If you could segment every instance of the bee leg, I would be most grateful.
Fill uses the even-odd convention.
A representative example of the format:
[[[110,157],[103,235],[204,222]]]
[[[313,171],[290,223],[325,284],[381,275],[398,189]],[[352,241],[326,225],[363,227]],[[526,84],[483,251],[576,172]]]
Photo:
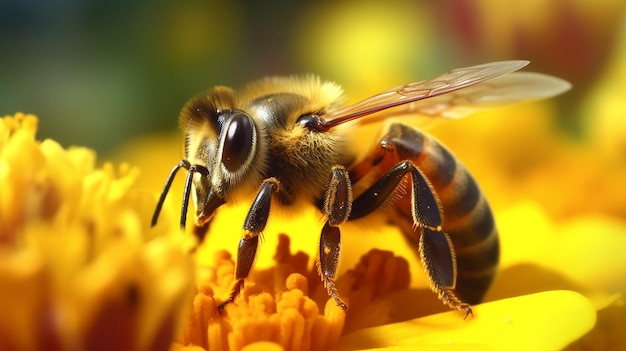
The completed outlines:
[[[323,211],[327,218],[327,220],[321,232],[318,256],[318,272],[328,293],[345,312],[348,307],[340,298],[334,281],[337,273],[340,258],[341,240],[339,225],[348,219],[351,209],[352,194],[351,191],[351,184],[348,173],[343,166],[336,166],[332,168],[330,180],[325,194]]]
[[[422,263],[425,269],[430,282],[431,289],[438,295],[438,297],[444,304],[453,309],[465,312],[464,320],[469,315],[473,315],[472,309],[470,305],[460,300],[454,292],[456,281],[456,261],[452,244],[448,234],[437,228],[423,227],[419,242],[419,251]]]
[[[462,302],[454,293],[457,270],[454,249],[449,237],[442,229],[442,218],[438,198],[432,186],[419,169],[409,159],[400,162],[390,169],[377,181],[367,189],[353,201],[350,220],[365,216],[381,206],[393,195],[401,181],[407,174],[411,174],[412,184],[411,200],[413,221],[420,230],[419,248],[420,257],[429,279],[431,288],[438,296],[443,303],[451,308],[465,312],[465,317],[473,313],[469,304]]]
[[[272,193],[279,191],[279,181],[274,178],[269,178],[264,180],[246,216],[238,249],[235,271],[235,282],[228,298],[223,303],[218,306],[218,311],[222,312],[225,306],[233,302],[243,289],[245,280],[249,274],[254,262],[258,246],[259,238],[266,225],[269,215]]]

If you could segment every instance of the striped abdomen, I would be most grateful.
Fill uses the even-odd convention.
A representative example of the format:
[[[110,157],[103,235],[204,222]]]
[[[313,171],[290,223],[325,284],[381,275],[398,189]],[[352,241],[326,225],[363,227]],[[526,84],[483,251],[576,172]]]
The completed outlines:
[[[448,234],[453,244],[456,255],[457,267],[457,279],[455,291],[460,299],[471,304],[479,303],[493,280],[499,259],[499,247],[497,231],[492,213],[486,199],[480,190],[476,182],[466,169],[449,151],[433,138],[405,125],[393,124],[381,141],[384,156],[377,167],[381,174],[402,160],[411,160],[423,173],[435,190],[439,198],[443,215],[443,231]],[[420,232],[413,231],[413,221],[411,215],[411,195],[407,190],[404,195],[396,201],[388,211],[400,227],[410,243],[416,248]],[[410,189],[405,178],[404,190]]]

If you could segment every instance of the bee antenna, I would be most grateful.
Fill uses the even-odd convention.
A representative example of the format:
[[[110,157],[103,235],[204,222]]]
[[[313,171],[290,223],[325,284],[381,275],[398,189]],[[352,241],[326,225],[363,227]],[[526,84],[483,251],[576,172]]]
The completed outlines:
[[[195,168],[194,169],[190,169],[187,175],[184,189],[182,203],[180,221],[180,227],[185,229],[187,213],[189,201],[191,190],[192,181]]]
[[[189,170],[186,178],[182,202],[180,221],[180,226],[183,230],[186,225],[187,214],[190,195],[191,195],[191,188],[193,177],[193,175],[197,172],[204,176],[208,176],[209,172],[206,168],[200,165],[190,165],[188,161],[184,160],[180,163],[186,163],[182,166]]]
[[[181,168],[190,169],[190,163],[185,160],[181,160],[170,172],[168,176],[165,184],[159,198],[154,212],[151,221],[151,225],[153,228],[156,224],[164,202],[171,186],[175,177],[177,173]],[[185,193],[187,196],[188,201],[188,194],[191,188],[186,188]],[[187,206],[185,205],[185,211],[184,213],[186,218],[186,210]],[[186,222],[182,221],[183,225]],[[189,178],[187,182],[190,182]],[[192,172],[189,173],[192,174]]]

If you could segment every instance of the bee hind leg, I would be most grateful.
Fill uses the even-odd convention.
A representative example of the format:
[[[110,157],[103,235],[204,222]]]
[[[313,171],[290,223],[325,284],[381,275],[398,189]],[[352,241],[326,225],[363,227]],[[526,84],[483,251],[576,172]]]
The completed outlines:
[[[443,303],[453,309],[465,312],[465,317],[473,313],[469,304],[462,302],[454,293],[457,271],[454,249],[449,237],[442,229],[442,217],[438,198],[432,186],[417,166],[411,160],[403,160],[392,167],[353,201],[350,220],[358,219],[369,214],[387,202],[397,190],[401,182],[409,174],[411,178],[411,201],[413,222],[415,226],[414,232],[419,233],[419,254],[429,280],[431,288]]]
[[[425,269],[430,282],[431,289],[437,294],[439,299],[446,305],[453,309],[465,312],[464,319],[473,314],[471,306],[458,298],[454,292],[456,281],[456,261],[452,244],[448,235],[438,228],[422,227],[419,243],[419,252],[422,263]]]
[[[228,298],[218,306],[218,311],[222,312],[227,305],[234,302],[239,295],[244,286],[245,280],[248,276],[252,268],[258,247],[259,237],[266,226],[269,215],[271,200],[271,195],[279,190],[279,181],[274,178],[269,178],[264,180],[246,216],[238,249],[235,271],[235,282]]]

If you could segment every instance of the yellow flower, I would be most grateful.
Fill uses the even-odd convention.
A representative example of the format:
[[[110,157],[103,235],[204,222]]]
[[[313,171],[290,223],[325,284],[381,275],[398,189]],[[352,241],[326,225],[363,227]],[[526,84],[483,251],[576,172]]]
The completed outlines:
[[[618,329],[626,325],[622,298],[609,292],[618,290],[620,268],[610,268],[616,257],[612,254],[598,256],[596,252],[624,246],[619,232],[623,226],[618,222],[611,225],[602,217],[583,225],[579,222],[553,222],[544,209],[531,202],[507,199],[508,210],[499,216],[503,255],[502,270],[484,304],[474,306],[475,316],[466,320],[457,312],[448,312],[426,285],[421,268],[397,229],[384,223],[384,216],[369,218],[360,223],[348,223],[344,226],[342,266],[346,268],[338,279],[339,292],[351,307],[344,316],[322,287],[310,260],[319,239],[320,215],[312,206],[299,208],[297,216],[273,213],[264,234],[259,256],[241,297],[220,315],[215,307],[227,297],[231,287],[239,229],[252,199],[220,208],[211,225],[211,231],[197,252],[199,275],[191,316],[174,346],[175,350],[322,350],[332,348],[351,350],[376,348],[403,349],[431,349],[445,347],[452,349],[554,350],[581,347],[591,342],[594,347],[601,344],[620,345]],[[171,144],[160,142],[167,139],[161,137],[135,142],[130,149],[132,153],[150,149],[153,156],[180,152],[179,138],[172,138]],[[153,184],[158,190],[169,167],[153,157],[139,156],[138,162],[159,170],[146,175],[143,184]],[[165,207],[171,216],[178,216],[183,176],[172,187],[172,195]],[[589,249],[594,259],[582,261],[575,267],[576,255]],[[592,275],[599,270],[607,270],[603,281],[614,285],[598,284]],[[558,261],[550,252],[559,252]],[[598,241],[588,242],[592,234]],[[573,266],[569,276],[562,277]],[[591,232],[590,227],[603,229]],[[372,247],[383,249],[369,252]],[[596,312],[600,319],[596,325]]]
[[[37,118],[31,115],[18,114],[0,119],[0,312],[0,350],[114,350],[166,350],[179,327],[179,321],[186,309],[186,301],[193,276],[193,266],[177,240],[168,234],[178,232],[175,225],[165,223],[151,230],[147,221],[153,201],[153,196],[133,189],[138,170],[123,165],[116,171],[110,163],[96,169],[94,152],[85,148],[64,149],[53,140],[36,141]]]
[[[212,223],[210,233],[195,255],[195,294],[189,299],[194,278],[189,256],[180,248],[189,244],[176,226],[180,202],[181,179],[175,183],[157,227],[147,228],[156,197],[145,190],[157,190],[170,165],[144,155],[170,155],[180,150],[179,141],[137,144],[131,148],[144,163],[140,168],[152,170],[141,175],[134,169],[124,165],[116,172],[110,164],[95,169],[95,154],[84,148],[63,149],[53,141],[35,142],[36,118],[18,115],[1,119],[0,210],[1,227],[0,274],[0,348],[5,349],[94,349],[249,350],[404,349],[513,350],[604,349],[626,347],[621,331],[626,325],[623,278],[625,265],[618,249],[625,246],[624,223],[601,215],[555,217],[533,201],[507,198],[498,216],[503,253],[501,271],[484,303],[474,307],[474,316],[465,320],[458,312],[448,311],[428,288],[416,258],[406,246],[398,229],[386,223],[383,214],[345,225],[341,274],[337,281],[338,290],[350,307],[346,314],[327,296],[310,259],[319,239],[320,216],[313,206],[303,207],[297,215],[273,213],[265,232],[257,263],[240,297],[220,314],[217,309],[232,287],[238,223],[242,223],[249,201],[221,207]],[[499,186],[509,186],[505,177]]]
[[[438,349],[444,346],[453,350],[505,350],[557,350],[563,348],[592,328],[595,322],[595,311],[587,299],[574,291],[557,290],[504,299],[475,306],[475,317],[465,321],[458,312],[430,314],[433,309],[439,310],[440,304],[428,289],[409,289],[408,262],[388,251],[373,250],[363,257],[357,266],[341,276],[337,285],[351,307],[346,314],[326,294],[314,271],[307,262],[308,258],[302,251],[292,255],[289,251],[289,238],[281,236],[274,268],[255,271],[240,298],[221,315],[216,311],[222,296],[227,296],[232,279],[234,266],[230,254],[223,252],[216,254],[212,267],[206,267],[193,304],[193,310],[182,335],[175,346],[175,350],[314,350],[339,349],[343,350],[380,349]],[[422,318],[410,319],[421,315],[428,315]],[[318,306],[324,306],[321,312]]]

